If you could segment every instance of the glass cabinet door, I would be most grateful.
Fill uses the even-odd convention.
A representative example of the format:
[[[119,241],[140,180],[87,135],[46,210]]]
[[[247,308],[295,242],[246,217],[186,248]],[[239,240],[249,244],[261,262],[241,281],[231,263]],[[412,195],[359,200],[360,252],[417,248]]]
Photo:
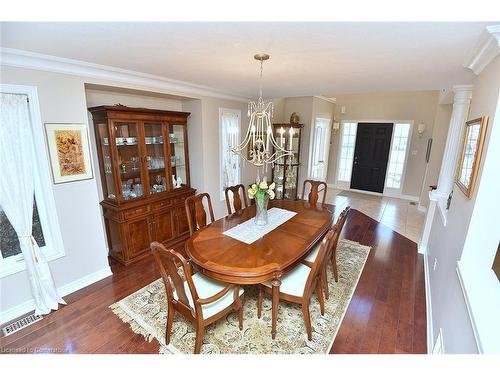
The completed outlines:
[[[187,180],[187,170],[185,148],[185,126],[181,125],[169,124],[170,162],[172,174],[171,178],[172,178],[173,187],[178,188],[190,184]]]
[[[146,163],[148,172],[149,194],[154,194],[166,191],[168,190],[168,186],[165,159],[165,147],[163,133],[163,123],[159,122],[144,122],[145,145],[146,149]]]
[[[274,136],[278,144],[286,150],[290,150],[290,139],[291,141],[291,147],[292,155],[281,158],[275,163],[273,171],[273,180],[276,184],[276,199],[297,199],[297,185],[299,168],[300,136],[301,128],[292,126],[288,124],[278,124],[273,126]],[[292,128],[292,134],[289,133]]]
[[[140,139],[138,123],[134,122],[127,122],[113,121],[118,160],[117,161],[119,172],[119,185],[121,188],[121,193],[123,200],[137,199],[143,197],[144,193],[141,158],[139,146]]]
[[[101,151],[102,157],[102,165],[99,167],[102,169],[104,177],[103,188],[103,192],[106,199],[116,200],[116,194],[113,176],[113,172],[111,156],[110,145],[110,139],[108,131],[108,126],[107,122],[97,124],[97,128],[99,143],[99,147]]]

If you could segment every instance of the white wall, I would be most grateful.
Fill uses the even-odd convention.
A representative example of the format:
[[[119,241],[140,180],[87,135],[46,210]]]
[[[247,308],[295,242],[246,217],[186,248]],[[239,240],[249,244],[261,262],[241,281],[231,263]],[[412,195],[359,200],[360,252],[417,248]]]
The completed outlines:
[[[338,121],[345,120],[376,121],[410,120],[414,121],[413,133],[411,137],[410,151],[407,164],[407,168],[402,190],[403,195],[415,196],[419,197],[426,169],[425,154],[427,146],[427,140],[433,132],[434,125],[438,103],[439,91],[412,91],[410,92],[395,92],[342,95],[336,96],[335,116]],[[328,184],[335,184],[340,132],[333,139],[328,171]],[[426,131],[422,138],[418,137],[416,125],[423,121],[426,125]],[[342,114],[339,109],[345,105],[346,113]],[[416,151],[416,155],[412,155],[412,151]],[[436,146],[433,151],[438,152]],[[444,148],[440,152],[441,156]]]
[[[96,176],[99,174],[94,170],[93,179],[56,185],[52,185],[66,256],[50,263],[56,287],[62,287],[94,273],[109,270],[104,231],[102,225]],[[78,77],[18,68],[2,67],[2,83],[37,86],[42,119],[44,123],[71,122],[87,124],[87,116],[85,92],[82,80]],[[32,299],[26,272],[23,271],[1,279],[1,308],[2,313],[28,302]],[[48,152],[44,157],[49,161]]]
[[[499,236],[498,225],[498,186],[491,186],[495,181],[492,176],[498,175],[498,160],[494,161],[491,168],[495,171],[488,180],[481,180],[484,161],[490,151],[489,144],[498,103],[500,82],[500,57],[498,57],[476,78],[468,120],[486,115],[491,118],[485,142],[485,148],[478,178],[478,188],[471,199],[468,199],[456,185],[447,218],[447,223],[445,227],[440,214],[435,214],[427,247],[427,258],[429,273],[430,296],[432,303],[432,316],[433,340],[442,328],[444,345],[446,353],[476,353],[478,349],[474,335],[473,327],[468,311],[466,301],[457,272],[457,261],[461,259],[466,238],[470,241],[471,258],[463,260],[466,264],[472,258],[473,263],[484,257],[491,257],[489,268],[478,271],[485,273],[490,271]],[[483,184],[488,185],[485,204],[490,208],[474,218],[475,223],[471,224],[471,218],[476,205],[477,191],[482,189]],[[480,302],[493,307],[489,299],[493,296],[484,286],[480,294]],[[498,130],[493,141],[498,144]],[[495,246],[481,246],[486,241]],[[475,271],[474,278],[483,276]],[[472,227],[480,228],[480,230],[471,232]],[[435,271],[433,267],[435,261],[437,265]],[[490,325],[491,329],[495,329],[495,325]],[[500,325],[497,318],[496,325]]]

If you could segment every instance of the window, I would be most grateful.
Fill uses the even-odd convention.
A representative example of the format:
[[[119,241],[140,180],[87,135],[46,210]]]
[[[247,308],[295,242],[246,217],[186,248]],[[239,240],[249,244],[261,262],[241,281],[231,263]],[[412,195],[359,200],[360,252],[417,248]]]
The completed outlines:
[[[47,159],[40,157],[35,157],[32,163],[36,165],[36,172],[33,177],[34,178],[35,192],[33,210],[33,224],[32,233],[38,245],[48,261],[64,256],[64,252],[60,230],[57,217],[55,204],[52,191],[52,184]],[[0,209],[0,278],[24,270],[25,266],[19,244],[18,237],[1,206]],[[29,119],[24,125],[33,133],[34,145],[35,150],[34,155],[44,155],[48,156],[45,148],[43,128],[39,112],[36,88],[28,86],[8,85],[0,84],[0,94],[21,95],[26,98],[26,109]],[[9,142],[8,135],[0,140],[0,148],[3,142]],[[9,106],[2,106],[2,111],[8,110]]]
[[[401,185],[408,143],[410,123],[394,123],[394,132],[387,173],[386,182],[386,187],[389,188],[400,189]]]
[[[241,111],[235,110],[220,108],[219,112],[220,132],[220,149],[221,169],[220,171],[221,181],[220,185],[221,189],[221,200],[225,199],[224,190],[225,192],[226,187],[236,185],[240,183],[240,177],[241,173],[239,156],[235,154],[231,151],[231,145],[237,145],[240,141],[240,123]]]
[[[1,206],[0,207],[0,255],[2,259],[21,254],[20,246],[17,234],[8,219]],[[43,235],[43,231],[35,199],[33,209],[33,223],[32,234],[40,248],[45,246],[45,240]]]
[[[357,123],[346,122],[341,124],[341,140],[338,172],[337,181],[349,182],[351,178],[352,166],[355,146],[357,127]]]

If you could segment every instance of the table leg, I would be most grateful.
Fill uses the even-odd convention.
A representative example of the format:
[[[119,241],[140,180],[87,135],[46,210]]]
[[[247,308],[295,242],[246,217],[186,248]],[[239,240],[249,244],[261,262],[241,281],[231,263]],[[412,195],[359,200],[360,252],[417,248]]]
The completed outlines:
[[[278,310],[279,300],[279,290],[281,283],[281,281],[277,278],[272,281],[272,334],[272,338],[275,339],[276,333],[276,327]]]

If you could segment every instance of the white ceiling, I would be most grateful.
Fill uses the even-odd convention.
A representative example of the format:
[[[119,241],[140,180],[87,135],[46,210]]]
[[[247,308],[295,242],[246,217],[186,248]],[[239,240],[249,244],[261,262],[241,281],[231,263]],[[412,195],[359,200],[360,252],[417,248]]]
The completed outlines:
[[[359,92],[445,89],[454,84],[470,83],[474,74],[462,66],[488,23],[468,22],[448,23],[275,23],[1,23],[1,46],[19,49],[117,67],[207,86],[240,96],[256,97],[258,88],[258,62],[252,58],[255,53],[266,52],[272,56],[264,65],[264,97],[275,97],[320,95],[329,96]]]

